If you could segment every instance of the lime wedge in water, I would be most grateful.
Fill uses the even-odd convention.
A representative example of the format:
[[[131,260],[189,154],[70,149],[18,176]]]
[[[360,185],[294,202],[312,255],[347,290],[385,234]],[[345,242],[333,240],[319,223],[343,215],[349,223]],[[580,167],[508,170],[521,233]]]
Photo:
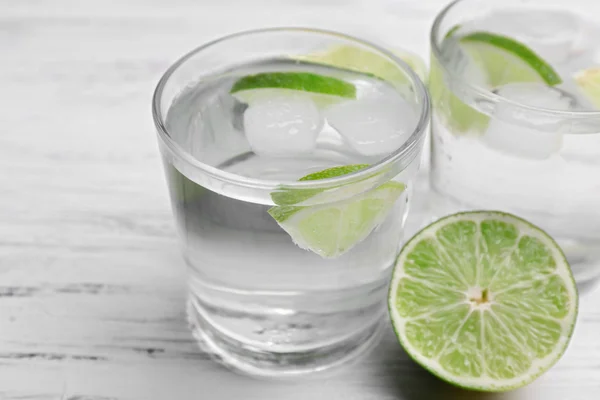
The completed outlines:
[[[477,70],[483,73],[485,80],[482,84],[491,89],[510,83],[527,83],[540,82],[551,86],[559,84],[563,81],[558,74],[550,65],[527,46],[511,38],[488,32],[474,32],[456,39],[450,33],[445,40],[451,41],[458,40],[461,49],[469,56]],[[489,117],[465,103],[447,88],[441,68],[433,56],[430,81],[430,88],[434,105],[443,113],[452,129],[457,133],[464,133],[471,132],[482,133],[488,125]],[[471,75],[476,71],[470,70],[464,75]],[[470,76],[464,77],[470,80]]]
[[[460,43],[462,47],[487,74],[489,85],[494,88],[505,84],[523,82],[541,82],[551,86],[559,84],[563,81],[556,71],[545,61],[527,46],[511,38],[504,36],[487,32],[474,32],[460,38]]]
[[[390,181],[364,192],[365,186],[359,182],[343,186],[337,189],[343,189],[346,199],[307,206],[297,205],[324,192],[319,189],[283,189],[279,192],[272,193],[273,201],[280,206],[271,207],[268,212],[291,237],[299,247],[310,250],[325,258],[334,258],[341,255],[362,241],[379,225],[383,222],[398,198],[405,189],[405,184],[398,182]],[[348,174],[367,167],[367,165],[362,164],[330,168],[301,178],[300,181],[319,180]]]
[[[600,109],[600,67],[594,67],[578,72],[575,76],[575,80],[578,86],[583,93],[589,100],[594,106]]]
[[[411,357],[434,374],[449,382],[462,387],[485,391],[504,391],[524,386],[549,369],[563,355],[572,334],[578,309],[578,294],[568,263],[555,241],[539,228],[519,218],[505,213],[480,211],[455,214],[437,221],[416,234],[402,249],[393,274],[389,297],[390,317],[399,340]]]
[[[369,74],[393,83],[406,83],[408,78],[403,74],[393,62],[375,53],[364,48],[346,45],[338,45],[321,52],[317,52],[296,58],[308,61]],[[397,50],[392,50],[392,53],[408,64],[423,81],[427,75],[427,70],[425,64],[421,58],[415,54],[407,51]]]
[[[268,72],[254,75],[245,76],[234,83],[230,91],[232,95],[242,102],[250,104],[257,100],[273,98],[286,93],[291,94],[304,93],[309,95],[317,105],[325,105],[333,103],[346,99],[356,99],[356,89],[354,85],[343,80],[332,77],[312,73],[300,72]]]

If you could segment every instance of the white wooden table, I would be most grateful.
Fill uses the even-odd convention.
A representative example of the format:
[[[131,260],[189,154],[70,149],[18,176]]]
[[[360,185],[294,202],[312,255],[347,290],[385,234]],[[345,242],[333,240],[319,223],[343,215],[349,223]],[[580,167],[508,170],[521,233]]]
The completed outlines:
[[[600,398],[600,291],[592,288],[583,293],[575,336],[566,355],[549,373],[525,389],[510,394],[486,396],[460,391],[433,378],[408,359],[389,331],[375,352],[356,365],[329,376],[295,383],[271,383],[238,376],[219,367],[199,350],[187,329],[184,316],[184,269],[178,251],[150,114],[150,96],[160,75],[177,57],[207,40],[234,31],[261,26],[308,25],[343,30],[372,39],[383,39],[427,56],[428,29],[434,14],[445,1],[390,0],[386,1],[217,0],[127,0],[82,1],[0,0],[0,399],[60,400],[265,399],[299,400],[428,399],[514,399],[575,400]]]

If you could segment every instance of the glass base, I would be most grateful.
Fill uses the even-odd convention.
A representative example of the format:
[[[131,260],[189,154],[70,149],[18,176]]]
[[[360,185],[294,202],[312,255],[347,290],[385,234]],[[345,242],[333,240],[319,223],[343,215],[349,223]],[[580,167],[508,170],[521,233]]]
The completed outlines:
[[[202,349],[209,353],[214,360],[227,368],[239,373],[261,378],[278,379],[293,378],[319,372],[328,371],[334,368],[350,364],[375,346],[381,338],[382,320],[376,323],[350,337],[346,337],[342,341],[325,345],[321,347],[287,352],[272,352],[243,343],[221,331],[203,316],[202,308],[190,298],[187,311],[189,324],[193,334]]]

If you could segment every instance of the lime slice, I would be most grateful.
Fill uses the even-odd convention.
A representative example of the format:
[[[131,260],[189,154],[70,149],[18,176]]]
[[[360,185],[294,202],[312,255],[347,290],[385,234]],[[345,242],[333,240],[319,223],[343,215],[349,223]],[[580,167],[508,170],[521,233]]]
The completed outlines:
[[[579,88],[594,106],[600,109],[600,67],[594,67],[578,72],[575,76],[575,80]]]
[[[317,196],[324,191],[318,189],[296,190],[286,190],[272,193],[272,198],[276,204],[287,204],[270,208],[268,212],[291,237],[298,246],[311,251],[325,258],[334,258],[343,254],[362,241],[378,226],[383,222],[398,198],[405,191],[405,184],[398,182],[390,181],[364,192],[365,187],[361,182],[339,187],[345,190],[346,199],[328,203],[306,206],[289,204],[301,204],[311,197]],[[328,169],[302,177],[301,181],[330,178],[355,172],[366,167],[368,165],[350,165]],[[357,194],[352,197],[352,191]]]
[[[560,77],[552,67],[532,50],[525,45],[511,38],[487,32],[473,32],[458,39],[462,50],[469,56],[478,71],[482,71],[486,78],[483,84],[493,89],[506,84],[523,82],[527,83],[540,82],[552,86],[563,82]],[[484,133],[489,121],[489,117],[465,103],[447,87],[439,62],[432,55],[432,61],[430,81],[430,88],[433,103],[439,113],[445,117],[445,121],[455,134],[463,134],[471,132],[478,134]],[[452,46],[456,31],[461,27],[457,26],[448,33],[445,46]],[[470,79],[474,71],[468,71],[464,74]]]
[[[517,217],[505,213],[480,211],[455,214],[437,221],[417,233],[401,250],[393,275],[389,298],[390,317],[400,342],[411,357],[435,375],[453,384],[470,389],[486,391],[504,391],[524,386],[549,369],[563,355],[572,334],[578,309],[578,294],[568,263],[555,241],[539,228]]]
[[[545,61],[527,46],[511,38],[487,32],[474,32],[460,38],[461,46],[487,74],[489,85],[494,88],[509,83],[528,82],[541,82],[551,86],[562,83],[562,80],[556,71]]]
[[[309,94],[315,103],[319,105],[324,105],[331,104],[346,99],[356,99],[356,89],[353,84],[337,78],[310,73],[302,72],[268,72],[254,75],[245,76],[234,83],[230,91],[232,95],[242,102],[250,104],[257,100],[273,98],[282,94],[288,94],[292,95],[300,93],[304,93]]]
[[[325,51],[319,52],[296,58],[309,61],[360,72],[370,74],[387,81],[394,83],[404,83],[408,82],[406,76],[398,68],[394,63],[377,54],[366,49],[347,45],[336,45]],[[392,51],[396,56],[408,64],[421,79],[425,80],[427,73],[427,69],[423,60],[415,54],[410,52],[396,49]]]

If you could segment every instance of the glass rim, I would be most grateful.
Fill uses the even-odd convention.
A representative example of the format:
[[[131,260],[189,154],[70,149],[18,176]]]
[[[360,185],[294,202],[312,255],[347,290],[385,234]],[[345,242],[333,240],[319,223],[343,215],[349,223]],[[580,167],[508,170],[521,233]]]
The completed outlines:
[[[437,39],[440,35],[441,24],[446,16],[453,8],[459,4],[470,0],[454,0],[443,8],[435,17],[430,33],[430,42],[431,50],[442,68],[444,73],[451,77],[453,81],[459,82],[462,87],[484,99],[496,103],[502,103],[507,104],[514,108],[520,109],[539,114],[566,119],[600,119],[600,111],[566,111],[527,105],[520,102],[503,97],[484,87],[474,84],[463,78],[461,74],[457,74],[450,68],[448,68],[442,55],[442,51],[438,43]]]
[[[341,185],[370,177],[385,170],[389,166],[403,159],[405,155],[413,153],[414,148],[419,145],[419,141],[425,134],[430,115],[430,99],[425,85],[409,65],[391,52],[373,43],[348,35],[334,31],[311,28],[297,27],[277,27],[246,30],[220,37],[197,47],[181,57],[171,65],[161,77],[155,89],[152,99],[152,116],[160,139],[170,153],[181,161],[199,170],[220,181],[241,186],[265,189],[282,186],[293,188],[327,188],[336,185]],[[170,78],[186,61],[207,49],[224,42],[241,37],[260,34],[285,33],[312,33],[353,42],[370,49],[392,61],[397,67],[407,74],[414,87],[417,98],[421,100],[421,104],[418,122],[409,137],[401,146],[378,161],[361,170],[337,177],[322,179],[314,181],[274,180],[251,178],[225,171],[202,162],[194,157],[186,151],[169,136],[161,109],[161,102],[164,89]]]

